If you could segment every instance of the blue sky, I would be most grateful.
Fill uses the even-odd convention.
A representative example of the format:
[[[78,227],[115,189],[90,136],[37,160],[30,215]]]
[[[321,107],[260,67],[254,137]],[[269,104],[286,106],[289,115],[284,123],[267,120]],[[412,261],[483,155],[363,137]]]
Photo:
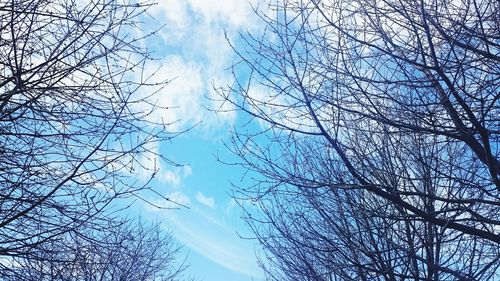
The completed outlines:
[[[157,111],[151,118],[174,123],[169,130],[182,130],[197,124],[195,128],[167,143],[155,145],[149,149],[185,166],[175,167],[154,157],[142,159],[146,166],[160,169],[158,175],[152,183],[156,190],[170,198],[189,207],[176,210],[162,210],[140,203],[133,208],[144,217],[162,221],[166,229],[172,231],[175,237],[184,247],[189,256],[187,262],[190,266],[187,273],[205,281],[220,281],[228,280],[239,281],[262,280],[262,273],[257,264],[255,254],[258,248],[254,241],[239,238],[251,236],[240,216],[241,212],[231,196],[231,182],[241,185],[244,171],[240,168],[219,163],[216,159],[216,155],[227,161],[234,161],[234,156],[224,147],[223,142],[228,140],[228,131],[239,124],[242,116],[231,110],[230,105],[211,100],[215,94],[213,87],[231,84],[233,79],[228,67],[235,61],[235,57],[224,36],[225,29],[231,41],[238,43],[238,33],[244,31],[259,32],[261,26],[250,5],[256,5],[258,1],[238,0],[162,0],[150,11],[151,17],[144,20],[144,30],[166,25],[155,37],[147,40],[145,44],[159,60],[147,65],[149,73],[156,71],[154,78],[159,80],[170,79],[168,86],[161,90],[156,101],[158,105],[170,109]],[[157,198],[147,197],[150,201],[163,206],[171,206]],[[230,111],[215,113],[205,108],[216,108]]]
[[[190,164],[173,170],[177,178],[171,181],[159,181],[157,190],[163,191],[172,199],[189,207],[189,209],[181,208],[177,210],[160,210],[145,205],[143,215],[152,219],[164,221],[166,229],[172,230],[178,241],[183,244],[189,253],[189,257],[187,262],[190,266],[189,272],[203,280],[253,280],[261,280],[261,274],[255,259],[255,246],[253,241],[240,239],[239,235],[246,236],[251,236],[240,217],[240,211],[230,195],[230,181],[240,183],[242,171],[238,167],[224,165],[216,161],[214,154],[218,153],[220,157],[230,160],[233,156],[221,146],[222,139],[210,139],[195,131],[204,130],[196,128],[191,132],[178,137],[171,143],[162,145],[162,153],[170,156],[173,160],[183,161]],[[162,202],[159,198],[156,202]]]

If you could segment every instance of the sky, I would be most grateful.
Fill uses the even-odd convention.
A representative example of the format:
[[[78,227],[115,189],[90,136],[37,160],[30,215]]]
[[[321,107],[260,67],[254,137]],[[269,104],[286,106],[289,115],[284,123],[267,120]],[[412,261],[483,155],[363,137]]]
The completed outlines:
[[[145,203],[133,207],[143,217],[162,222],[165,229],[172,232],[174,236],[184,247],[184,255],[188,255],[186,263],[190,266],[185,274],[195,276],[197,280],[214,281],[228,280],[239,281],[262,280],[263,275],[257,264],[256,257],[259,248],[254,240],[241,238],[252,236],[241,218],[241,211],[231,196],[231,183],[244,185],[243,170],[236,166],[228,166],[217,161],[217,157],[230,162],[235,158],[223,144],[228,141],[228,131],[241,122],[242,118],[237,112],[231,111],[230,104],[222,104],[212,99],[215,95],[214,87],[231,84],[234,78],[228,69],[236,58],[224,35],[238,46],[238,34],[245,31],[258,32],[262,27],[252,8],[257,6],[258,1],[238,0],[161,0],[150,11],[143,23],[145,31],[165,24],[156,35],[145,42],[146,46],[158,60],[148,66],[149,73],[155,73],[155,79],[170,79],[169,84],[159,92],[157,104],[170,109],[157,111],[153,118],[173,123],[169,130],[178,131],[194,126],[191,130],[167,142],[156,145],[152,150],[183,166],[175,167],[159,159],[145,159],[149,166],[159,168],[159,174],[151,184],[160,192],[172,200],[188,207],[175,210],[159,209]],[[148,198],[152,203],[169,207],[168,203],[157,198]],[[206,108],[220,109],[224,112],[210,111]]]

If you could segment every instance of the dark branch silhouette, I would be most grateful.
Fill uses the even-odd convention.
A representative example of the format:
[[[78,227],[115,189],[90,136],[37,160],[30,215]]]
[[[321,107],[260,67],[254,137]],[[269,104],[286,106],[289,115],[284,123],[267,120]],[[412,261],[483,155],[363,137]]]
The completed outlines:
[[[133,200],[143,198],[139,194],[149,190],[166,200],[163,195],[151,189],[148,184],[157,173],[157,168],[146,166],[143,159],[154,158],[165,159],[153,149],[161,141],[170,139],[177,134],[166,131],[169,124],[155,121],[150,115],[161,108],[155,105],[158,91],[168,83],[166,79],[158,80],[154,71],[147,69],[152,58],[142,42],[156,32],[143,30],[141,20],[148,17],[147,11],[154,3],[150,1],[109,0],[102,1],[51,0],[7,0],[0,3],[0,272],[7,274],[14,264],[44,266],[48,262],[52,271],[67,262],[83,271],[94,265],[88,257],[77,259],[81,247],[91,247],[93,255],[98,248],[120,251],[117,239],[132,241],[135,234],[139,240],[151,238],[142,227],[121,226],[120,210],[127,208]],[[171,242],[164,238],[154,241],[161,251],[168,250],[162,262],[162,267],[177,250],[169,246]],[[151,280],[152,277],[120,279],[102,277],[107,280]],[[156,257],[153,253],[150,260],[140,260],[142,267],[155,262]],[[94,280],[52,276],[53,280]],[[116,236],[114,241],[104,239],[107,234]],[[123,248],[132,254],[135,249]],[[137,180],[140,173],[144,180]]]
[[[263,34],[242,34],[243,47],[233,47],[241,60],[233,67],[235,84],[218,90],[223,99],[258,121],[261,127],[249,126],[235,131],[231,147],[255,182],[254,186],[240,187],[240,197],[255,201],[261,212],[248,208],[248,221],[266,251],[262,264],[267,271],[269,280],[493,280],[498,278],[500,251],[499,73],[499,44],[498,1],[392,1],[354,1],[332,0],[328,1],[275,1],[265,12],[255,11],[267,27]]]

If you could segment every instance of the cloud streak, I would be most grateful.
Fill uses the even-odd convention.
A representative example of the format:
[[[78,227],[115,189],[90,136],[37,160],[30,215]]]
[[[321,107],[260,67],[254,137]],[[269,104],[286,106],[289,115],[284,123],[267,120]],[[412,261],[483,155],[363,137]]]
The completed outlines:
[[[232,228],[213,216],[208,215],[194,206],[186,215],[179,215],[175,213],[168,212],[167,221],[173,229],[174,236],[183,244],[208,259],[232,271],[259,279],[263,277],[255,259],[255,254],[250,242],[241,239]]]

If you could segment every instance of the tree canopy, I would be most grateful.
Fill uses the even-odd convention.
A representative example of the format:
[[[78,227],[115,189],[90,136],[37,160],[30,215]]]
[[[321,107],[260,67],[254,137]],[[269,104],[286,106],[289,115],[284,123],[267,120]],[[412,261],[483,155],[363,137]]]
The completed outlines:
[[[276,1],[257,12],[266,28],[262,34],[241,34],[246,46],[234,48],[241,60],[234,66],[235,84],[219,91],[221,97],[260,123],[258,128],[247,127],[234,132],[231,148],[241,159],[241,165],[253,172],[255,185],[241,186],[239,196],[257,203],[259,212],[247,207],[248,221],[266,253],[262,261],[269,280],[489,280],[499,278],[500,254],[499,110],[500,48],[498,1],[479,0],[463,1],[328,0],[324,1]]]
[[[150,243],[165,255],[161,260],[162,266],[176,266],[170,261],[176,249],[171,247],[170,237],[150,239],[155,233],[147,234],[142,227],[125,226],[120,211],[131,203],[124,198],[137,199],[140,192],[150,189],[148,183],[156,174],[158,168],[146,166],[142,160],[146,157],[160,157],[153,148],[158,142],[172,138],[175,134],[168,131],[168,124],[149,118],[151,113],[160,109],[155,103],[157,90],[166,85],[166,79],[150,79],[156,73],[147,70],[153,58],[142,42],[154,34],[155,30],[142,30],[141,20],[154,3],[149,1],[107,0],[103,1],[49,0],[14,0],[0,2],[0,277],[11,276],[12,270],[22,274],[30,272],[18,269],[36,263],[47,267],[42,270],[57,270],[74,266],[78,272],[64,273],[60,280],[78,280],[73,278],[94,265],[96,261],[82,256],[87,252],[80,249],[89,247],[97,259],[121,263],[108,256],[99,257],[95,249],[115,251],[124,262],[133,261],[124,254],[142,255],[148,245],[134,245],[132,236],[138,235],[134,241]],[[135,266],[149,267],[144,278],[129,278],[125,280],[152,280],[148,270],[158,271],[155,254],[143,258],[134,257]],[[46,280],[28,275],[15,275],[15,280]],[[120,256],[117,243],[129,241]],[[144,180],[138,180],[134,173],[142,173]],[[114,239],[103,239],[106,234],[115,235]],[[108,280],[115,279],[102,272]]]

